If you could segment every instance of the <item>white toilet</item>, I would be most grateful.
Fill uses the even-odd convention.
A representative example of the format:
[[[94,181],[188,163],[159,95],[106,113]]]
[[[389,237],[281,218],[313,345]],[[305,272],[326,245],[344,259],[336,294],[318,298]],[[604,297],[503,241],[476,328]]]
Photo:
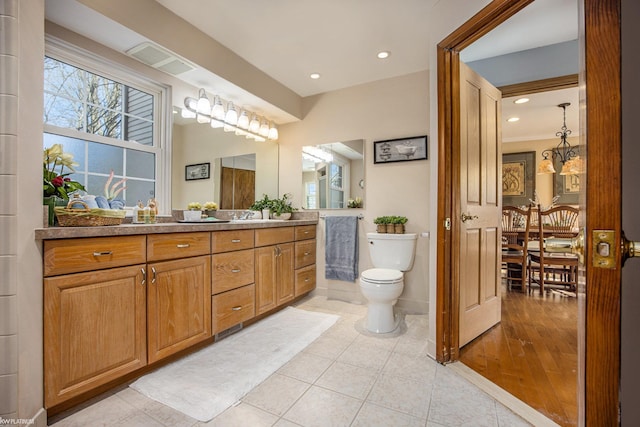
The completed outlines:
[[[393,331],[399,326],[394,314],[393,307],[402,293],[404,284],[403,277],[403,272],[409,270],[413,264],[417,237],[416,233],[401,234],[367,233],[367,239],[369,243],[369,252],[374,268],[366,270],[361,273],[359,282],[362,293],[368,301],[368,309],[365,327],[368,331],[376,333],[388,333]]]

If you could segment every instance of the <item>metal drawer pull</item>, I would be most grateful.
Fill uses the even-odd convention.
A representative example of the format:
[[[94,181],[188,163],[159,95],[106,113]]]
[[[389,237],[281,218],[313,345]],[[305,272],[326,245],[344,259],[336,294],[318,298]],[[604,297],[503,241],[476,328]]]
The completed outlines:
[[[311,252],[304,252],[304,256],[307,256],[311,254]]]
[[[177,244],[177,247],[180,248],[186,248],[190,247],[190,244],[186,243],[184,244]]]
[[[241,241],[241,239],[232,239],[231,242],[234,243],[240,243]]]
[[[151,268],[152,272],[152,278],[151,282],[153,285],[156,281],[156,271],[154,267]]]
[[[305,281],[305,282],[309,282],[310,280],[310,278],[306,278]]]
[[[238,273],[242,270],[238,269],[232,269],[231,272],[234,273]]]
[[[242,306],[234,306],[236,307],[232,307],[231,310],[234,311],[238,311],[242,309]]]
[[[146,270],[143,268],[141,268],[141,272],[143,277],[142,278],[141,284],[144,285],[146,284]]]
[[[112,251],[104,251],[100,252],[93,252],[93,256],[105,256],[112,255]]]

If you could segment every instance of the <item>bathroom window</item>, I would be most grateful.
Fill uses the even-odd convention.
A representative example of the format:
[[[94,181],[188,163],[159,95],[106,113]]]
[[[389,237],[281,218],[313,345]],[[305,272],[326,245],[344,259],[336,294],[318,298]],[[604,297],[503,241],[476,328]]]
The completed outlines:
[[[72,49],[66,50],[62,45],[47,45],[47,54],[44,60],[44,148],[57,143],[62,144],[65,152],[73,153],[75,161],[79,164],[71,178],[84,184],[90,194],[103,195],[105,183],[113,169],[114,175],[113,183],[126,177],[125,189],[120,195],[126,202],[127,206],[134,206],[139,199],[145,202],[152,197],[157,198],[161,207],[169,204],[168,194],[162,194],[161,189],[168,184],[160,178],[170,173],[157,173],[168,169],[168,144],[162,144],[161,135],[169,135],[163,112],[168,111],[166,89],[144,79],[116,64],[107,64],[104,60],[93,58],[89,53],[85,56]]]

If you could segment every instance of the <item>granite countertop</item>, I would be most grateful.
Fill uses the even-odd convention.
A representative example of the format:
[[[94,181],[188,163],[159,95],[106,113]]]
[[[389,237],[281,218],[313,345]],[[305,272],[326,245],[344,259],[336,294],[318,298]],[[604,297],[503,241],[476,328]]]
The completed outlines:
[[[35,240],[46,240],[91,237],[102,237],[166,233],[212,231],[254,229],[294,226],[299,225],[314,225],[318,223],[318,212],[310,212],[296,215],[289,220],[247,220],[216,223],[215,222],[187,223],[177,222],[170,217],[162,219],[157,224],[140,224],[124,223],[120,225],[109,226],[79,227],[50,227],[35,229]]]

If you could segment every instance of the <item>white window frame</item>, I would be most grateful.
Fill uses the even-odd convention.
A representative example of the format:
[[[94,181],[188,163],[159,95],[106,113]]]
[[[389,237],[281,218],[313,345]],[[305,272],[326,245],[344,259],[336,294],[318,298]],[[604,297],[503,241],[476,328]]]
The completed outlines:
[[[161,214],[165,215],[171,213],[171,154],[172,100],[170,87],[154,81],[121,64],[99,56],[91,52],[50,36],[45,36],[45,55],[79,68],[113,80],[117,82],[148,93],[154,95],[154,124],[153,128],[154,140],[151,146],[79,131],[67,128],[63,128],[48,124],[44,124],[44,132],[84,140],[155,154],[155,195]]]

